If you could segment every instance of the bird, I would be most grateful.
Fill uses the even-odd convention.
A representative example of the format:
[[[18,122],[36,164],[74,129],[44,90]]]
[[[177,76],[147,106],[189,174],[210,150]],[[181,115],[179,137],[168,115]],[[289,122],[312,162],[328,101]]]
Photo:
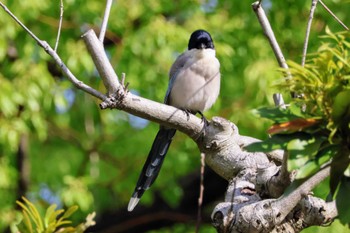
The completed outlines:
[[[216,53],[213,41],[211,35],[202,28],[193,32],[190,37],[187,50],[177,57],[170,69],[169,74],[169,82],[167,91],[164,99],[164,103],[178,108],[184,110],[187,114],[192,113],[194,114],[199,113],[206,122],[203,112],[211,107],[219,96],[220,88],[220,63],[216,57]],[[144,193],[154,182],[158,175],[165,157],[176,131],[176,129],[166,127],[161,125],[153,143],[150,151],[142,170],[135,188],[128,205],[128,211],[131,212],[135,207]]]

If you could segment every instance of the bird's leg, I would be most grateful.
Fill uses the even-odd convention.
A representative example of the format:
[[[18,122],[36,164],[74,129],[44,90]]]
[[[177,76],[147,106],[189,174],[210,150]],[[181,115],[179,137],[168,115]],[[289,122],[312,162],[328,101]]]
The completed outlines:
[[[197,111],[201,116],[202,122],[204,122],[205,126],[208,126],[209,125],[209,121],[206,119],[204,115],[201,111]]]
[[[192,111],[191,111],[187,109],[182,110],[184,111],[187,116],[187,121],[189,121],[190,115],[191,113],[192,115]]]

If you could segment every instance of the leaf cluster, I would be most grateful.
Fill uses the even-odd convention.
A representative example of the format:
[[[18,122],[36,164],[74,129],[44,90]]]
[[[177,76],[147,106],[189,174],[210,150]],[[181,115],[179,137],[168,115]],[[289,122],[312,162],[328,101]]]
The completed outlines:
[[[326,35],[321,37],[324,41],[316,53],[310,55],[307,63],[304,67],[294,62],[289,62],[291,78],[278,85],[282,89],[295,94],[299,97],[291,100],[289,107],[285,109],[279,107],[273,108],[262,108],[255,111],[262,117],[272,120],[273,124],[267,132],[272,136],[263,142],[250,145],[247,149],[253,151],[269,151],[277,149],[287,150],[289,156],[288,167],[289,171],[297,169],[297,179],[307,179],[325,166],[331,166],[330,185],[330,197],[336,198],[341,223],[349,223],[350,215],[349,207],[350,203],[345,197],[349,191],[350,181],[349,176],[345,175],[350,163],[350,61],[349,53],[350,49],[350,32],[333,33],[326,28]]]
[[[18,224],[16,228],[16,232],[31,233],[35,232],[38,233],[81,233],[85,231],[88,227],[95,225],[93,218],[95,217],[95,213],[89,214],[86,219],[86,222],[84,222],[75,227],[72,225],[72,221],[69,220],[69,218],[73,213],[77,211],[78,207],[76,205],[69,207],[66,211],[62,209],[56,210],[57,206],[56,204],[53,204],[48,207],[44,216],[40,215],[39,211],[34,204],[24,197],[22,196],[23,202],[19,201],[15,202],[22,208],[22,221]]]

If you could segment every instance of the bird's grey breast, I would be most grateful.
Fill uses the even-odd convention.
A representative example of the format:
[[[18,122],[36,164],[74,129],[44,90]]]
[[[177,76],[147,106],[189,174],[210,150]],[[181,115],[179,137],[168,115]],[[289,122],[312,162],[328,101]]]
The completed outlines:
[[[218,97],[220,88],[220,64],[215,55],[215,50],[211,49],[200,50],[198,49],[195,49],[187,51],[178,58],[170,70],[170,83],[168,100],[169,104],[177,107],[194,111],[203,111],[209,109]]]

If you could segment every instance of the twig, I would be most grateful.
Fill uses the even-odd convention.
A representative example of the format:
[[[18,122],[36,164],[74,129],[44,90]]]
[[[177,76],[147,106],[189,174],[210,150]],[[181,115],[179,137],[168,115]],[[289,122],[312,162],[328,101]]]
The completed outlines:
[[[320,3],[328,13],[332,15],[338,23],[342,25],[346,30],[350,30],[349,29],[335,14],[322,2],[324,1],[318,0]]]
[[[302,57],[301,65],[304,66],[305,64],[306,57],[308,44],[310,32],[312,23],[313,17],[317,4],[318,0],[312,0],[312,4],[311,5],[309,19],[308,21],[306,30],[304,43]]]
[[[57,52],[57,49],[59,42],[60,35],[62,26],[63,14],[64,13],[63,0],[60,0],[60,17],[58,31],[57,37],[54,49],[55,52]]]
[[[273,99],[276,107],[279,107],[283,109],[286,109],[286,107],[283,97],[281,93],[274,93],[273,95]]]
[[[270,24],[262,7],[259,2],[253,2],[252,7],[257,16],[257,17],[266,37],[267,37],[268,40],[272,48],[278,62],[281,68],[288,69],[288,66],[283,55]],[[287,73],[287,79],[291,76],[288,70]]]
[[[102,23],[100,32],[99,37],[100,42],[103,44],[104,39],[107,27],[108,20],[112,4],[113,1],[111,0],[107,0],[106,4],[106,8],[105,9],[103,21]]]
[[[200,189],[198,201],[198,207],[197,218],[196,231],[194,232],[198,233],[199,231],[200,226],[201,222],[201,213],[203,200],[204,186],[204,180],[205,162],[205,153],[201,153],[201,162],[200,179]]]
[[[78,88],[102,100],[106,100],[107,96],[103,94],[89,86],[85,84],[74,76],[58,55],[50,46],[46,41],[42,41],[23,24],[2,2],[0,2],[0,5],[4,10],[7,13],[29,34],[45,51],[47,53],[53,58],[56,64],[60,67],[62,71],[71,82]]]

